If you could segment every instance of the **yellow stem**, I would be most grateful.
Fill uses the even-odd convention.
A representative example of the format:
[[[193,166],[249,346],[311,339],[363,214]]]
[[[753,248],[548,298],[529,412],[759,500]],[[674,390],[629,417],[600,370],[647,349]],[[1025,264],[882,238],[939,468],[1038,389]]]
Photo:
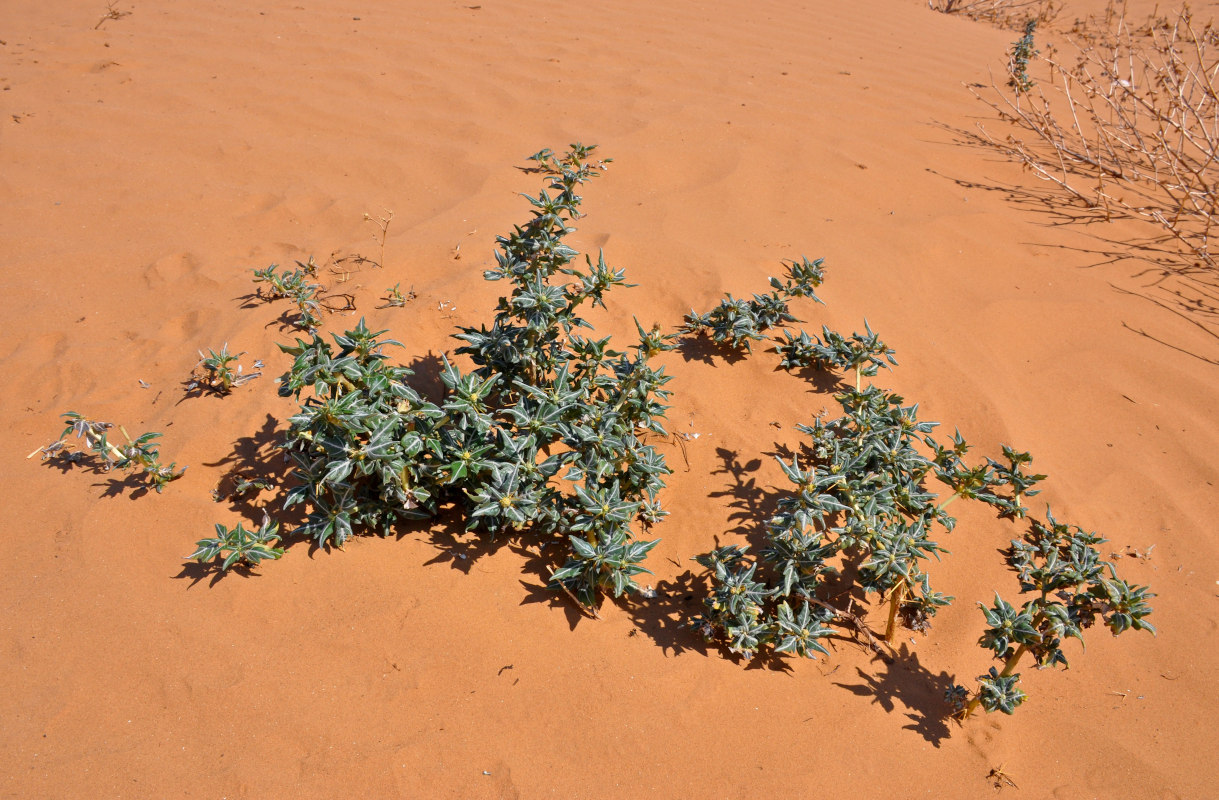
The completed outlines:
[[[896,631],[897,613],[905,594],[906,585],[904,580],[893,589],[890,595],[890,605],[885,636],[886,643],[892,645]]]
[[[1002,678],[1009,677],[1014,671],[1020,659],[1027,650],[1027,646],[1022,644],[1017,648],[1013,654],[1006,662],[999,676]],[[970,716],[980,703],[981,699],[981,692],[979,691],[966,707],[961,714],[961,720],[965,719]]]

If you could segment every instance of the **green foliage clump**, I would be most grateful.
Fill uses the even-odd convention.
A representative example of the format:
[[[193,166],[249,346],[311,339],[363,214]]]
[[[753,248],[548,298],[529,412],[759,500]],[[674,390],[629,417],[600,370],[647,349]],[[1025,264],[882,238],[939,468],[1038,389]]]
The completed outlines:
[[[799,541],[787,543],[786,553],[776,552],[785,545],[774,537],[764,557],[768,562],[784,561],[783,587],[757,580],[758,562],[747,556],[747,546],[729,545],[695,557],[696,562],[711,571],[712,595],[705,600],[706,612],[694,622],[708,639],[721,638],[731,652],[751,658],[767,645],[776,653],[815,658],[816,653],[829,654],[818,640],[835,632],[826,626],[835,616],[833,610],[817,603],[814,594],[805,590],[810,581],[805,578],[824,569],[823,556],[827,553],[807,536]],[[793,601],[799,609],[798,613],[792,610]],[[802,565],[809,568],[807,573],[800,569]]]
[[[639,565],[656,542],[637,539],[636,526],[650,527],[666,515],[657,498],[670,471],[662,455],[644,439],[650,434],[664,436],[668,375],[650,362],[657,354],[672,349],[673,336],[636,324],[639,340],[627,350],[614,350],[610,339],[578,333],[592,328],[581,310],[604,305],[604,296],[616,286],[627,286],[622,270],[609,267],[602,256],[576,267],[577,252],[564,242],[580,215],[578,187],[599,174],[605,163],[590,160],[594,148],[576,144],[562,157],[544,149],[530,158],[549,180],[538,196],[528,196],[533,218],[497,241],[496,265],[483,277],[512,285],[489,325],[459,328],[457,353],[468,357],[474,368],[466,372],[445,358],[441,375],[445,397],[432,403],[409,386],[410,369],[389,365],[382,348],[399,344],[361,325],[334,339],[337,350],[317,335],[282,348],[296,359],[281,385],[281,394],[306,398],[291,420],[285,447],[294,464],[298,485],[289,492],[284,507],[302,504],[309,509],[306,522],[297,531],[321,545],[341,545],[361,527],[388,534],[399,521],[434,516],[447,506],[461,509],[469,529],[491,536],[504,531],[568,542],[569,555],[550,578],[590,610],[603,590],[617,597],[636,587],[632,577],[648,570]]]
[[[953,599],[931,590],[929,578],[920,563],[945,551],[931,536],[936,527],[951,531],[956,521],[934,502],[936,496],[925,487],[925,479],[936,471],[936,464],[919,449],[936,423],[917,420],[917,406],[902,406],[903,398],[870,386],[861,391],[849,391],[837,396],[845,416],[797,428],[811,438],[806,448],[812,462],[802,467],[799,458],[778,462],[796,491],[779,499],[777,513],[766,525],[767,548],[761,552],[766,582],[757,597],[770,603],[758,617],[764,626],[778,623],[778,604],[790,597],[817,598],[827,576],[838,572],[833,562],[846,556],[858,562],[858,584],[865,591],[888,601],[890,610],[886,638],[892,640],[899,611],[913,627],[928,628],[930,616]],[[725,580],[719,569],[711,578],[714,593],[706,602],[709,612],[697,623],[714,639],[742,626],[734,610],[717,602]],[[756,566],[737,559],[723,570],[729,574],[746,569],[753,577]],[[751,655],[756,651],[734,645],[734,649]],[[836,616],[830,608],[824,622]]]
[[[240,359],[245,353],[229,353],[226,341],[219,352],[209,348],[207,357],[200,351],[200,360],[193,371],[191,380],[187,384],[188,391],[203,387],[221,395],[228,395],[233,389],[261,376],[261,372],[245,373],[243,366],[238,364],[234,370],[232,364]],[[261,366],[261,362],[255,362],[256,370]]]
[[[319,268],[311,256],[305,263],[297,262],[297,269],[279,272],[278,264],[272,264],[263,270],[253,269],[254,282],[268,284],[264,295],[262,286],[258,288],[258,296],[269,301],[284,298],[292,300],[297,305],[297,315],[294,321],[296,327],[306,332],[312,332],[322,325],[322,284],[310,282],[317,274]]]
[[[844,414],[836,419],[796,427],[809,437],[801,457],[778,461],[794,490],[778,499],[777,512],[765,525],[766,545],[755,560],[741,546],[729,545],[695,558],[707,571],[711,589],[696,625],[708,640],[720,641],[732,652],[752,658],[763,653],[812,655],[825,650],[815,641],[832,633],[831,623],[849,624],[870,638],[858,617],[827,602],[827,578],[838,575],[838,565],[850,563],[857,587],[889,606],[884,640],[892,644],[899,622],[916,630],[928,630],[931,618],[954,598],[932,590],[925,563],[947,552],[938,542],[937,531],[952,532],[957,522],[945,509],[959,497],[990,504],[1000,518],[1023,519],[1029,514],[1023,500],[1039,493],[1035,487],[1047,476],[1028,471],[1033,457],[1002,444],[1003,459],[971,464],[964,459],[970,447],[958,431],[944,444],[931,435],[936,423],[918,420],[917,405],[906,406],[901,397],[874,386],[861,387],[861,377],[896,364],[893,353],[865,323],[866,334],[844,337],[823,326],[822,338],[786,332],[774,342],[784,367],[855,370],[855,387],[835,396]],[[1005,662],[980,678],[976,692],[954,685],[945,698],[963,716],[978,707],[1010,713],[1026,699],[1014,669],[1024,653],[1032,653],[1039,668],[1067,664],[1061,642],[1102,618],[1115,634],[1131,629],[1154,630],[1145,618],[1151,613],[1149,589],[1119,579],[1112,564],[1100,560],[1096,547],[1104,539],[1060,524],[1047,512],[1047,522],[1033,520],[1027,538],[1012,542],[1009,561],[1020,577],[1022,590],[1036,595],[1019,610],[996,595],[994,607],[984,609],[988,627],[979,643]],[[942,499],[928,485],[933,478],[952,491]]]
[[[857,391],[861,388],[861,376],[874,377],[882,367],[886,369],[896,365],[895,352],[881,341],[865,320],[865,334],[853,333],[848,337],[822,326],[822,337],[811,337],[802,329],[797,336],[784,329],[784,340],[776,339],[776,351],[781,359],[781,365],[784,369],[791,370],[810,367],[828,371],[838,370],[855,372]]]
[[[1148,602],[1154,595],[1147,587],[1133,585],[1119,578],[1114,564],[1101,559],[1098,546],[1106,541],[1100,535],[1058,522],[1047,509],[1046,521],[1032,520],[1026,536],[1012,541],[1007,560],[1019,579],[1021,593],[1033,596],[1018,609],[996,594],[992,608],[982,607],[987,626],[978,643],[1004,662],[1001,670],[992,667],[987,675],[979,677],[979,688],[972,698],[964,687],[952,687],[947,698],[958,712],[967,715],[980,705],[987,711],[1000,711],[1010,714],[1026,697],[1018,685],[1020,675],[1015,671],[1024,654],[1031,654],[1038,669],[1069,665],[1062,646],[1067,636],[1083,641],[1083,631],[1101,620],[1115,636],[1129,630],[1156,630],[1146,619],[1152,610]]]
[[[88,456],[94,456],[101,462],[100,469],[107,472],[116,467],[126,471],[135,471],[145,477],[150,485],[159,493],[170,482],[180,477],[187,469],[176,470],[176,462],[165,466],[160,462],[159,449],[155,442],[162,434],[155,432],[144,433],[133,440],[124,429],[120,428],[127,441],[122,445],[117,445],[109,440],[109,433],[114,427],[113,423],[91,420],[75,412],[67,412],[61,415],[68,424],[56,441],[35,452],[41,452],[44,461],[53,458],[62,458],[71,463],[81,463]],[[86,447],[85,451],[68,452],[68,438],[70,434],[83,441]]]
[[[766,339],[765,331],[782,324],[798,321],[790,312],[788,303],[792,298],[807,297],[821,303],[813,291],[823,283],[824,276],[822,260],[810,261],[806,257],[799,262],[786,262],[785,280],[770,278],[771,291],[766,294],[754,294],[752,300],[738,299],[729,294],[718,306],[703,314],[691,310],[686,316],[683,332],[695,334],[702,333],[710,337],[713,342],[734,348],[752,350],[752,342]]]
[[[1025,93],[1032,89],[1034,84],[1027,74],[1028,62],[1037,56],[1039,51],[1035,47],[1034,34],[1038,24],[1036,19],[1030,18],[1025,24],[1023,36],[1015,42],[1009,55],[1009,77],[1008,86],[1014,89],[1018,95]]]
[[[280,540],[278,522],[272,521],[265,514],[262,524],[256,531],[247,531],[240,523],[232,530],[221,524],[216,524],[216,536],[198,541],[196,551],[186,558],[205,563],[221,557],[221,570],[226,571],[240,562],[255,568],[262,560],[275,560],[283,555],[284,550],[273,545]]]

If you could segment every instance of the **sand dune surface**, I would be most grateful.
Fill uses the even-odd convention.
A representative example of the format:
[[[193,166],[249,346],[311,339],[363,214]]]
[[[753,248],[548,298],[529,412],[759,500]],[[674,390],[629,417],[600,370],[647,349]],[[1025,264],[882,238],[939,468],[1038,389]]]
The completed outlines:
[[[1145,234],[1136,223],[1068,226],[1002,190],[1033,179],[995,153],[966,145],[950,129],[997,124],[965,87],[1002,74],[1014,32],[930,10],[919,0],[559,3],[506,0],[364,3],[347,0],[115,4],[112,19],[101,2],[5,0],[0,45],[0,283],[4,298],[0,399],[10,431],[0,473],[6,520],[0,543],[0,661],[8,680],[0,699],[0,793],[10,797],[738,797],[981,798],[995,795],[995,769],[1011,777],[998,795],[1065,800],[1219,797],[1210,768],[1218,661],[1219,355],[1215,274],[1190,296],[1131,245]],[[786,259],[825,258],[824,306],[797,304],[806,327],[861,331],[865,319],[896,350],[900,366],[875,378],[990,455],[1004,442],[1033,453],[1054,515],[1107,536],[1126,578],[1153,586],[1158,634],[1093,632],[1068,671],[1025,671],[1030,700],[1014,714],[949,721],[942,691],[988,669],[977,604],[1018,589],[999,552],[1019,530],[982,509],[963,507],[944,560],[930,567],[937,589],[957,597],[926,636],[906,630],[890,664],[844,635],[826,659],[746,666],[681,624],[699,610],[693,555],[740,539],[741,514],[770,504],[786,482],[772,455],[800,441],[794,426],[836,409],[832,391],[781,371],[773,352],[736,360],[695,344],[661,356],[673,389],[670,429],[699,436],[659,445],[673,468],[649,565],[658,599],[603,604],[600,621],[584,618],[515,546],[481,542],[442,522],[324,552],[294,541],[281,561],[221,577],[182,560],[216,523],[257,523],[256,506],[277,507],[275,492],[241,508],[215,502],[210,492],[239,465],[283,471],[274,447],[295,407],[273,383],[290,363],[275,345],[295,337],[279,306],[256,302],[250,270],[316,257],[332,289],[353,295],[357,310],[327,314],[324,331],[340,332],[363,317],[405,344],[393,357],[425,366],[454,349],[453,327],[490,319],[501,285],[482,281],[498,236],[525,220],[538,177],[521,171],[530,152],[592,142],[614,163],[587,188],[575,246],[625,269],[636,288],[612,293],[597,330],[627,336],[638,320],[675,329],[687,311],[760,290]],[[160,494],[143,492],[119,475],[53,467],[25,455],[55,439],[67,410],[162,434],[162,453],[190,470]],[[185,392],[198,352],[225,344],[266,362],[265,376],[224,397]],[[373,217],[392,214],[379,270],[352,257],[381,258]],[[1100,0],[1067,0],[1061,20],[1103,12]],[[404,308],[377,308],[386,286],[415,292]],[[1151,14],[1153,2],[1129,2],[1129,15]],[[1196,17],[1214,15],[1219,3],[1195,3]]]

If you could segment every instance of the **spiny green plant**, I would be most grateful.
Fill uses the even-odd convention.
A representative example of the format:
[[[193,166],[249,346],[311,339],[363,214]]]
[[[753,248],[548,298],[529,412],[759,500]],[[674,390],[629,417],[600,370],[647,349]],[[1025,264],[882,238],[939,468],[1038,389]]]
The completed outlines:
[[[400,290],[400,282],[391,287],[387,288],[385,297],[382,300],[382,304],[376,308],[404,307],[408,301],[415,300],[416,294],[413,289],[409,290],[405,293]]]
[[[1037,22],[1036,18],[1030,18],[1025,24],[1023,36],[1014,43],[1010,52],[1008,65],[1009,77],[1008,85],[1019,95],[1028,92],[1034,85],[1027,73],[1028,64],[1030,60],[1036,58],[1039,52],[1035,47],[1034,34],[1037,27]]]
[[[264,514],[262,525],[256,531],[247,531],[241,523],[231,530],[222,524],[216,523],[216,536],[199,540],[196,551],[186,559],[206,563],[221,557],[220,570],[226,571],[238,563],[244,563],[252,567],[258,566],[261,561],[279,559],[285,550],[274,546],[280,539],[279,524]]]
[[[199,350],[200,360],[193,371],[191,381],[187,383],[187,391],[203,387],[223,396],[229,394],[233,389],[261,376],[261,372],[244,373],[242,365],[238,364],[234,371],[232,364],[240,359],[244,352],[234,354],[229,352],[226,341],[219,352],[209,348],[207,357]],[[255,369],[261,369],[262,362],[257,360],[254,364]]]
[[[1083,642],[1083,630],[1101,620],[1115,636],[1130,630],[1156,631],[1146,618],[1152,611],[1148,601],[1155,596],[1146,586],[1133,585],[1118,577],[1115,565],[1101,558],[1098,546],[1107,541],[1096,534],[1058,522],[1047,509],[1046,521],[1032,520],[1025,537],[1012,540],[1007,560],[1019,579],[1021,593],[1033,595],[1019,609],[996,594],[992,607],[981,606],[987,625],[978,645],[993,652],[1003,663],[1001,670],[994,667],[978,678],[978,689],[971,694],[964,686],[954,686],[946,692],[946,698],[960,716],[966,717],[980,706],[988,712],[999,711],[1010,715],[1027,697],[1018,685],[1021,675],[1015,671],[1026,654],[1030,654],[1037,669],[1069,666],[1063,643],[1068,636]]]
[[[161,465],[158,446],[154,443],[162,434],[150,431],[134,439],[120,426],[127,443],[118,445],[109,440],[109,433],[115,427],[113,423],[91,420],[76,412],[67,412],[61,415],[68,424],[57,440],[31,454],[41,453],[44,461],[61,454],[69,463],[81,463],[88,453],[101,460],[101,469],[106,472],[115,467],[128,471],[137,470],[159,494],[169,482],[181,477],[187,468],[176,470],[176,463]],[[69,434],[85,442],[86,451],[67,452]]]
[[[459,353],[474,364],[468,373],[445,358],[440,376],[445,390],[440,402],[430,402],[409,386],[410,369],[390,365],[382,349],[398,344],[361,324],[334,339],[337,350],[317,335],[283,348],[295,361],[281,382],[281,394],[304,398],[300,412],[292,417],[285,447],[294,464],[297,484],[288,494],[284,506],[306,505],[309,517],[297,531],[321,545],[342,545],[356,530],[367,528],[387,535],[400,520],[430,517],[451,506],[463,511],[469,530],[492,536],[502,532],[568,542],[569,556],[551,575],[551,584],[569,593],[592,614],[601,591],[618,597],[635,588],[633,577],[646,571],[640,564],[656,542],[637,539],[636,526],[650,527],[666,515],[657,498],[669,469],[646,436],[664,436],[668,376],[650,361],[673,346],[673,336],[635,323],[639,341],[626,351],[613,350],[610,338],[585,337],[576,332],[593,328],[580,311],[602,305],[607,291],[626,284],[623,271],[586,256],[583,270],[575,265],[578,253],[564,242],[580,215],[578,187],[599,174],[607,162],[591,160],[594,147],[575,144],[562,157],[547,149],[530,156],[548,183],[536,196],[526,195],[533,218],[497,241],[496,264],[483,277],[512,285],[490,324],[458,328]]]
[[[778,500],[778,513],[766,523],[766,545],[759,562],[737,558],[719,567],[701,557],[699,563],[717,569],[712,577],[713,595],[707,602],[709,612],[696,623],[709,638],[733,637],[745,621],[720,600],[725,576],[748,574],[765,588],[758,591],[759,611],[747,614],[753,626],[779,630],[779,605],[791,598],[817,600],[827,576],[838,573],[833,563],[846,557],[858,562],[858,584],[867,593],[876,595],[889,604],[885,640],[893,641],[900,611],[910,626],[925,630],[932,615],[953,599],[933,590],[921,562],[946,550],[930,537],[936,525],[949,532],[956,525],[924,484],[937,466],[919,447],[936,424],[918,420],[916,406],[902,406],[903,398],[870,386],[863,390],[846,392],[836,396],[845,413],[840,419],[797,428],[811,438],[806,449],[812,460],[803,466],[798,456],[787,462],[779,459],[780,466],[796,491]],[[825,623],[839,615],[833,607],[823,606],[819,616]],[[757,648],[742,650],[738,640],[731,649],[753,656]]]
[[[899,620],[915,630],[927,630],[932,616],[954,599],[933,590],[922,563],[947,551],[931,536],[937,528],[950,533],[957,523],[945,508],[960,497],[990,504],[1000,518],[1023,519],[1028,515],[1024,500],[1038,494],[1036,487],[1046,476],[1028,471],[1033,457],[1002,444],[1003,459],[972,465],[964,458],[970,447],[958,430],[947,444],[930,435],[937,423],[918,420],[917,406],[875,386],[860,387],[860,377],[897,361],[865,322],[866,335],[848,339],[823,328],[824,342],[802,333],[774,339],[783,364],[856,370],[856,387],[836,396],[844,414],[833,421],[796,426],[809,437],[803,466],[798,456],[778,463],[796,490],[779,498],[776,514],[765,525],[766,545],[755,560],[742,545],[724,546],[694,559],[708,570],[711,591],[695,624],[709,640],[721,641],[731,651],[751,658],[765,651],[811,657],[826,651],[816,641],[832,633],[831,623],[848,624],[867,634],[857,617],[819,597],[839,563],[852,562],[859,587],[888,605],[885,639],[892,644]],[[1060,642],[1102,617],[1115,634],[1131,628],[1153,630],[1148,622],[1150,590],[1120,580],[1112,564],[1100,561],[1096,546],[1104,539],[1058,523],[1047,513],[1048,523],[1033,521],[1028,538],[1013,542],[1009,561],[1020,576],[1022,591],[1039,594],[1018,611],[996,595],[995,606],[984,610],[989,627],[979,643],[1004,659],[1003,667],[980,677],[976,693],[955,685],[946,697],[963,717],[979,706],[1009,713],[1025,699],[1014,670],[1024,653],[1032,652],[1039,668],[1067,663]],[[932,477],[952,490],[942,499],[927,486]]]
[[[789,371],[809,367],[830,371],[854,371],[856,391],[860,390],[862,377],[875,377],[881,367],[887,369],[898,364],[894,357],[895,351],[884,344],[872,330],[865,318],[865,334],[853,333],[847,337],[822,325],[822,338],[810,336],[802,329],[797,336],[787,330],[783,330],[784,340],[775,339],[776,351],[781,357],[781,366]]]
[[[790,312],[788,303],[793,298],[808,297],[820,303],[814,291],[824,281],[823,260],[810,261],[804,257],[800,262],[786,262],[785,280],[770,278],[771,291],[766,294],[756,294],[749,300],[735,298],[730,294],[710,311],[702,314],[692,310],[686,315],[683,332],[708,335],[713,342],[737,349],[744,348],[751,351],[753,342],[767,339],[765,331],[785,323],[798,321]]]
[[[322,311],[321,296],[323,285],[309,281],[317,275],[318,267],[312,256],[305,263],[296,261],[298,268],[290,271],[278,272],[278,264],[272,264],[263,270],[253,269],[254,283],[267,283],[267,292],[264,296],[262,286],[258,290],[259,296],[268,301],[283,298],[291,299],[297,306],[297,316],[294,323],[299,329],[310,332],[318,328],[322,323],[321,315]]]

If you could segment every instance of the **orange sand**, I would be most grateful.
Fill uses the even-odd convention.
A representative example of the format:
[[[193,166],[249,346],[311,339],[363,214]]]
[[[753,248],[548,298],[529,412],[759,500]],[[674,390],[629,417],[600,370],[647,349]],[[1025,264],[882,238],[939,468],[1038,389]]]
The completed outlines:
[[[1000,73],[1015,33],[929,11],[921,0],[564,3],[497,0],[366,4],[344,0],[118,4],[132,14],[96,26],[103,2],[5,0],[0,48],[0,284],[5,298],[0,397],[10,432],[0,474],[6,521],[0,543],[1,795],[15,797],[741,797],[980,798],[994,795],[987,773],[1001,764],[1018,785],[1002,794],[1030,798],[1219,798],[1211,764],[1216,713],[1219,336],[1214,302],[1182,302],[1146,263],[1100,255],[1144,232],[1131,226],[1068,228],[985,187],[1028,180],[1012,163],[957,143],[940,124],[967,127],[987,113],[962,86]],[[675,327],[686,310],[759,289],[785,258],[826,257],[825,307],[797,306],[811,328],[861,329],[864,316],[897,352],[901,367],[879,379],[992,455],[1002,441],[1033,452],[1055,515],[1152,555],[1118,562],[1130,581],[1153,584],[1159,636],[1094,632],[1067,672],[1024,672],[1031,700],[1013,716],[943,722],[942,688],[971,681],[993,662],[974,644],[983,624],[976,603],[1017,589],[997,552],[1017,531],[982,509],[963,508],[934,585],[957,598],[928,636],[906,635],[903,658],[889,667],[843,638],[830,658],[778,670],[742,668],[681,627],[695,554],[734,539],[741,504],[764,502],[785,484],[771,454],[832,399],[783,372],[768,353],[734,364],[669,355],[672,430],[702,434],[688,443],[689,470],[674,446],[662,542],[648,559],[663,597],[651,604],[604,605],[600,622],[581,618],[517,550],[473,543],[440,526],[323,554],[298,541],[280,562],[218,580],[181,560],[216,522],[258,521],[210,498],[220,476],[252,458],[279,468],[270,448],[292,404],[277,397],[273,379],[285,369],[278,306],[249,305],[250,269],[338,252],[379,256],[364,214],[393,209],[384,269],[350,276],[359,312],[327,318],[331,332],[364,317],[406,343],[402,361],[450,350],[453,325],[489,319],[500,285],[482,282],[496,236],[523,219],[538,178],[517,171],[529,152],[593,141],[616,163],[587,189],[577,245],[624,269],[639,288],[613,292],[599,329],[626,334],[633,316]],[[53,439],[66,409],[164,434],[163,454],[191,469],[163,493],[133,498],[131,486],[80,470],[63,474],[24,455]],[[227,343],[267,362],[267,376],[224,398],[182,398],[197,350]],[[419,294],[406,308],[376,310],[377,298],[397,281]],[[1064,18],[1099,10],[1103,2],[1071,2]]]

